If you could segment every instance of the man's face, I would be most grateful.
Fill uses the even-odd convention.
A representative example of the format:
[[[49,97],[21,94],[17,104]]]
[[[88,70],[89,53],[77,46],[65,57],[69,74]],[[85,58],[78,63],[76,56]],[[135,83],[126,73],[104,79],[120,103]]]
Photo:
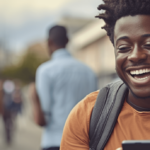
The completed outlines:
[[[129,88],[130,91],[134,96],[142,98],[146,97],[150,97],[150,16],[146,15],[137,15],[135,16],[131,16],[123,17],[117,21],[114,30],[114,44],[115,50],[116,66],[116,70],[121,79],[126,83]]]

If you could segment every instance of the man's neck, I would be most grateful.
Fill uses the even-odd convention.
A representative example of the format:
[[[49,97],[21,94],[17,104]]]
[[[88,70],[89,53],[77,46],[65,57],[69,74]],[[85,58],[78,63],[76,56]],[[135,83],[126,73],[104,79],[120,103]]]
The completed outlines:
[[[141,108],[145,109],[149,109],[150,111],[150,97],[145,97],[147,98],[143,97],[139,97],[135,95],[129,90],[129,93],[127,98],[128,100],[126,101],[131,103],[130,104],[132,103],[134,105]]]
[[[56,47],[50,50],[50,55],[51,55],[56,51],[60,49],[65,49],[65,47]]]

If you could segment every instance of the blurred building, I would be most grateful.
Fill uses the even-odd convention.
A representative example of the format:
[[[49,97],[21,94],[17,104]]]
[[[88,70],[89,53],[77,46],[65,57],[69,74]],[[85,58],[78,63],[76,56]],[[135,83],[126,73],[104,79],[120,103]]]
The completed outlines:
[[[68,31],[68,35],[71,40],[72,38],[73,36],[74,38],[74,34],[75,34],[86,27],[86,26],[92,22],[93,22],[93,19],[79,18],[75,18],[67,16],[66,16],[62,18],[58,21],[58,23],[56,24],[62,25],[66,27]],[[33,53],[40,59],[48,59],[49,57],[48,50],[47,41],[43,40],[43,41],[36,42],[31,44],[32,45],[29,45],[26,51],[27,52]]]
[[[95,20],[95,19],[84,18],[76,17],[72,17],[68,15],[69,16],[65,16],[58,21],[58,24],[61,25],[65,26],[67,28],[68,32],[70,38],[72,38],[72,35],[73,37],[75,33],[80,31],[81,30],[89,24]]]
[[[74,35],[71,40],[69,47],[69,48],[75,57],[83,62],[92,68],[98,76],[99,78],[100,83],[100,87],[103,86],[113,80],[117,77],[115,70],[115,64],[114,49],[112,44],[109,39],[110,38],[106,35],[106,31],[100,28],[104,25],[104,22],[101,20],[97,20],[89,24],[81,30],[74,34]]]

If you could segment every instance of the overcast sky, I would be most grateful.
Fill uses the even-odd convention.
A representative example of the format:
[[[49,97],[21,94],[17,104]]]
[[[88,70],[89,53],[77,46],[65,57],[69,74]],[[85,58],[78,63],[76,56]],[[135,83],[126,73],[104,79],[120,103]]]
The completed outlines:
[[[46,38],[47,29],[64,15],[70,15],[70,16],[94,18],[95,15],[98,14],[97,7],[101,2],[101,0],[0,0],[0,19],[1,17],[0,26],[0,40],[6,41],[5,46],[12,50],[20,50],[26,47],[28,44],[38,40]]]

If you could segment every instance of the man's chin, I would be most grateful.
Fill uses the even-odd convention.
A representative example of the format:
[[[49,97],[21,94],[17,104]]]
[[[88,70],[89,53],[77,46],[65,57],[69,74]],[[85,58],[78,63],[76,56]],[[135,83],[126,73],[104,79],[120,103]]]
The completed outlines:
[[[145,92],[145,95],[142,91],[142,93],[138,92],[135,92],[130,89],[129,89],[131,92],[134,98],[135,97],[137,99],[148,99],[149,98],[150,100],[150,94],[146,94]]]
[[[120,78],[126,85],[133,96],[134,97],[138,99],[145,99],[150,98],[150,92],[145,93],[144,94],[142,90],[140,94],[140,92],[134,92],[123,79],[119,76]]]

